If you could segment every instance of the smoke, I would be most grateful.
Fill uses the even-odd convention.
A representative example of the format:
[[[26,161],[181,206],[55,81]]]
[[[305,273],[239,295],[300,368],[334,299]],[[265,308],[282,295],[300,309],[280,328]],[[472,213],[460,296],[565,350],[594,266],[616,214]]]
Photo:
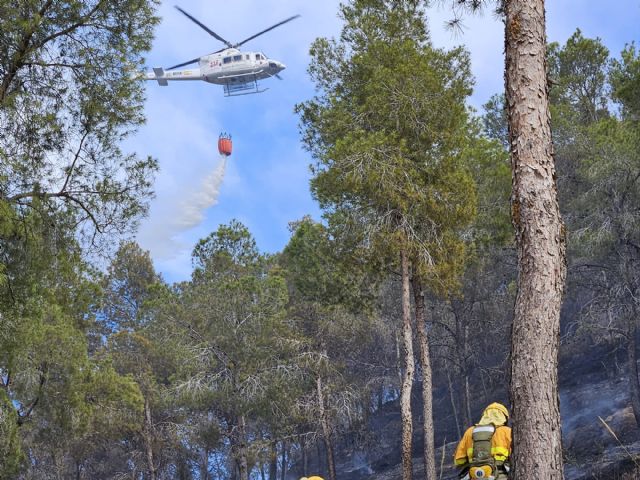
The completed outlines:
[[[138,240],[143,247],[151,250],[152,255],[158,259],[165,260],[173,259],[183,254],[191,246],[177,238],[179,234],[196,226],[203,221],[207,209],[217,204],[221,186],[225,173],[227,161],[227,156],[221,155],[213,171],[204,177],[199,185],[195,185],[191,192],[181,196],[175,195],[174,198],[181,198],[176,202],[165,202],[161,211],[152,212],[152,216],[161,215],[162,221],[154,221],[152,229],[141,229],[138,236]]]
[[[365,452],[355,452],[352,457],[352,461],[353,469],[352,471],[359,471],[367,475],[370,475],[374,473],[374,470],[372,469],[366,454]]]
[[[175,228],[174,234],[191,228],[197,225],[203,220],[205,210],[218,203],[218,198],[222,181],[224,177],[226,167],[227,157],[221,154],[218,164],[214,170],[203,179],[200,188],[184,199],[179,209],[180,214],[175,217],[172,222]]]

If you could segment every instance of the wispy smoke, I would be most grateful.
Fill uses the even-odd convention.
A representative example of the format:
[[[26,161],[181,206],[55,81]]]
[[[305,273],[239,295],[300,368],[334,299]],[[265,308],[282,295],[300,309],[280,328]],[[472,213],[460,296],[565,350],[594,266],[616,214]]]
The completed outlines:
[[[175,203],[166,205],[161,215],[163,219],[160,223],[155,221],[153,230],[144,230],[140,232],[138,239],[142,246],[150,249],[154,257],[165,260],[172,259],[183,253],[185,249],[190,247],[176,238],[181,232],[191,229],[201,223],[204,218],[207,209],[218,203],[220,189],[225,173],[227,161],[227,157],[222,154],[214,170],[203,178],[200,184],[188,194],[178,197],[181,199]]]
[[[194,192],[185,198],[179,210],[181,213],[174,218],[172,222],[175,228],[175,233],[189,229],[197,225],[203,220],[205,210],[213,205],[217,204],[221,184],[224,177],[226,167],[227,157],[222,154],[218,164],[210,174],[205,177],[199,190]]]

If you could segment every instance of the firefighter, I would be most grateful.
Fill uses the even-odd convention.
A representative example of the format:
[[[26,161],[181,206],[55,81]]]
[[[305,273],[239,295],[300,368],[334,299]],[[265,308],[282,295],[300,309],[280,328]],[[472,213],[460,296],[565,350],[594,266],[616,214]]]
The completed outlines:
[[[478,424],[467,429],[457,447],[454,457],[455,466],[460,469],[460,478],[467,479],[508,480],[509,458],[511,451],[511,428],[507,425],[509,413],[506,407],[498,403],[492,403],[486,407]]]

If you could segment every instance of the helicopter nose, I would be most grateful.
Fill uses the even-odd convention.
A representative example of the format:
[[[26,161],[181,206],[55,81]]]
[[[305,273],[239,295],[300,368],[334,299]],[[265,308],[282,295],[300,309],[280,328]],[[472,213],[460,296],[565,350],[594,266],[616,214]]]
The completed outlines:
[[[277,72],[279,72],[285,69],[287,67],[282,62],[276,61],[270,61],[270,67]]]

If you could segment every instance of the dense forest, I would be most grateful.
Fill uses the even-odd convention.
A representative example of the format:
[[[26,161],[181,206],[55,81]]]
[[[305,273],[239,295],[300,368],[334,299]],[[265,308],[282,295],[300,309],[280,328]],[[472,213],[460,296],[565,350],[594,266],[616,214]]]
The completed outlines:
[[[341,6],[342,31],[338,38],[320,38],[311,46],[309,72],[318,94],[295,107],[312,171],[311,189],[324,217],[291,219],[289,243],[276,255],[261,252],[247,226],[233,219],[193,246],[191,279],[169,285],[155,269],[150,255],[132,240],[151,199],[157,160],[125,153],[120,146],[143,122],[144,86],[130,74],[142,64],[156,23],[154,0],[0,1],[0,479],[287,479],[317,473],[330,480],[365,477],[395,464],[403,465],[396,477],[408,480],[418,457],[429,480],[442,475],[438,446],[456,441],[490,401],[514,406],[514,433],[525,441],[528,400],[522,390],[539,391],[519,365],[536,363],[511,335],[550,355],[540,374],[549,380],[545,397],[557,412],[559,382],[562,414],[574,418],[562,388],[578,381],[623,385],[622,410],[628,421],[600,419],[613,436],[602,443],[588,430],[577,440],[578,423],[563,421],[564,450],[553,440],[555,478],[562,478],[562,467],[598,462],[611,444],[624,444],[638,474],[634,447],[640,439],[640,383],[637,360],[640,301],[640,54],[632,43],[621,52],[609,52],[600,38],[586,38],[579,29],[563,44],[543,44],[544,92],[538,102],[549,110],[555,165],[517,163],[525,154],[525,128],[518,124],[518,105],[528,105],[514,79],[478,112],[467,106],[474,85],[467,51],[433,47],[421,1],[350,0]],[[550,237],[559,250],[527,236],[527,221],[542,221],[535,202],[553,218],[554,200],[517,183],[527,175],[549,180],[564,221]],[[549,283],[558,295],[541,297],[538,305],[526,296],[526,276],[533,269],[526,242],[559,261],[555,278],[538,271],[531,295]],[[519,64],[516,38],[527,24],[500,2],[507,30],[507,66]],[[558,325],[531,336],[521,319],[539,308],[551,317],[565,285]],[[527,469],[525,447],[516,448],[516,462]],[[562,272],[566,233],[566,284]],[[548,419],[559,438],[558,418]],[[559,346],[559,380],[554,354]],[[362,467],[351,475],[345,464]]]

